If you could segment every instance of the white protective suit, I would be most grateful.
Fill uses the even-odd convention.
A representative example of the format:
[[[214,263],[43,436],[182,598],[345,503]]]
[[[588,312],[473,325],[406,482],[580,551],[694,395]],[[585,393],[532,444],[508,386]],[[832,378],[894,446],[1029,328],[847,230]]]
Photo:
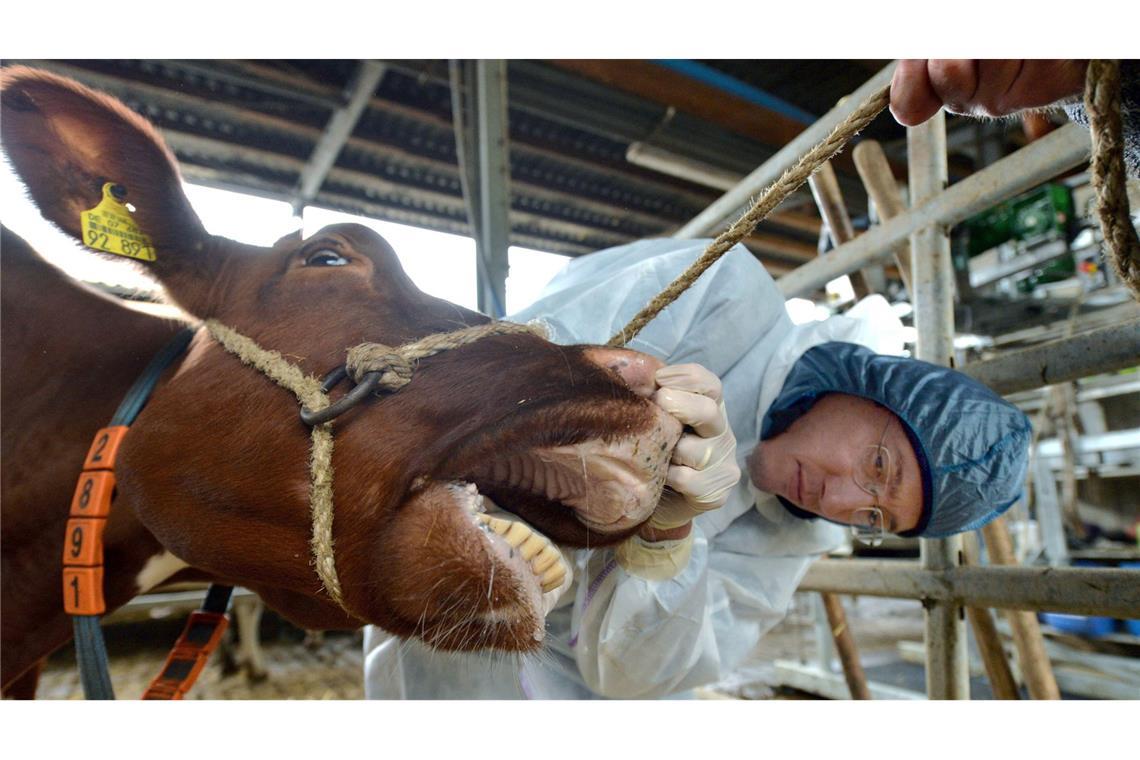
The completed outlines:
[[[569,698],[659,698],[723,681],[752,651],[761,637],[785,616],[793,593],[813,559],[844,541],[845,529],[822,520],[807,521],[792,516],[772,496],[758,492],[749,484],[744,459],[756,445],[764,412],[776,398],[792,365],[810,347],[833,340],[861,343],[880,353],[901,353],[900,324],[882,297],[872,296],[854,309],[862,318],[837,317],[801,326],[792,325],[775,282],[748,251],[737,245],[640,333],[627,347],[656,356],[670,364],[699,363],[721,378],[727,414],[738,441],[737,460],[744,475],[724,506],[694,519],[692,555],[686,568],[672,580],[650,581],[628,574],[615,561],[613,547],[573,552],[574,583],[547,617],[547,643],[542,653],[522,657],[497,653],[446,653],[430,650],[417,640],[402,641],[372,626],[365,633],[365,689],[367,698],[450,699]],[[637,242],[576,259],[551,281],[539,300],[511,320],[541,319],[549,326],[553,342],[603,344],[707,248],[708,241],[660,239]]]

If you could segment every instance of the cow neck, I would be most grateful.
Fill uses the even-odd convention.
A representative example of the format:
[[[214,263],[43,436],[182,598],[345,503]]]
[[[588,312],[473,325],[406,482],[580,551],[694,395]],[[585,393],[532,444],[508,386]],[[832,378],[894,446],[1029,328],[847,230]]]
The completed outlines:
[[[414,342],[395,347],[377,343],[363,343],[349,350],[345,364],[319,380],[284,358],[278,351],[262,348],[255,341],[212,318],[204,323],[208,331],[224,349],[295,395],[300,403],[302,419],[311,426],[310,486],[310,508],[313,529],[310,544],[316,571],[326,593],[351,616],[356,617],[345,601],[336,568],[332,526],[333,520],[332,419],[374,392],[383,390],[394,392],[410,382],[418,360],[494,335],[528,333],[546,338],[546,330],[539,324],[522,325],[508,322],[491,322],[450,332],[433,334]],[[329,392],[344,376],[350,376],[358,385],[337,402],[330,401]]]
[[[118,452],[130,426],[146,403],[163,372],[183,353],[196,331],[188,327],[179,331],[154,357],[127,392],[107,427],[97,431],[87,455],[71,504],[67,526],[62,570],[64,609],[72,617],[77,658],[85,696],[89,699],[114,699],[105,646],[99,621],[105,611],[103,534],[109,517],[115,483],[114,469]],[[216,647],[227,624],[225,612],[232,590],[230,586],[212,585],[202,608],[193,614],[159,674],[144,693],[146,699],[178,699],[191,687],[212,651]]]

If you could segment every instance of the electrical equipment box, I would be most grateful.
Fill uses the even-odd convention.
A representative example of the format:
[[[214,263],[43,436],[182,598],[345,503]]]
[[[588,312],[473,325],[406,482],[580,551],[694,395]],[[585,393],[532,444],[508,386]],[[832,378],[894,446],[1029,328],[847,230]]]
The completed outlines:
[[[959,224],[952,232],[952,257],[959,284],[970,289],[988,288],[1008,295],[1031,293],[1038,285],[1072,279],[1078,271],[1069,243],[1076,228],[1073,197],[1070,189],[1062,184],[1048,183],[1026,193],[997,205]]]

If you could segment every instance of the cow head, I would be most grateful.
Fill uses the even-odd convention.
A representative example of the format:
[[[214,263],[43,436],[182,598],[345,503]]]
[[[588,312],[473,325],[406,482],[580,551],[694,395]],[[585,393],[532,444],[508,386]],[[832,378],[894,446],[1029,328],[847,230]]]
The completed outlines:
[[[648,518],[658,499],[680,425],[649,401],[657,361],[634,352],[550,343],[532,335],[498,335],[422,360],[411,383],[394,394],[369,399],[335,421],[334,533],[336,563],[346,608],[333,604],[316,579],[310,556],[309,435],[293,396],[225,351],[201,330],[175,373],[156,393],[131,430],[120,456],[116,509],[130,508],[166,548],[194,567],[259,591],[268,603],[305,627],[327,628],[373,623],[399,635],[417,635],[439,648],[528,650],[540,645],[544,604],[565,576],[564,558],[548,544],[601,545],[622,539]],[[4,71],[2,132],[5,150],[44,216],[83,242],[80,213],[98,205],[106,182],[125,190],[134,223],[154,242],[155,260],[144,264],[179,306],[200,319],[217,319],[317,376],[344,362],[346,349],[365,341],[396,345],[484,321],[486,317],[421,293],[402,271],[390,246],[372,230],[352,224],[330,226],[307,238],[289,235],[270,248],[255,247],[207,234],[183,193],[175,160],[153,127],[117,101],[59,77],[24,68]]]

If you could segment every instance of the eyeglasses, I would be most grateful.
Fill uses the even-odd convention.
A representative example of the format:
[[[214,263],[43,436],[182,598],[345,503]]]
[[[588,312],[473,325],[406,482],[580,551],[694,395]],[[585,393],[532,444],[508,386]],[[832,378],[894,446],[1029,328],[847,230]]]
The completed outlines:
[[[887,532],[885,516],[877,501],[887,492],[891,471],[891,456],[889,451],[883,444],[891,419],[886,423],[879,444],[866,447],[853,473],[853,478],[856,484],[875,499],[875,503],[870,507],[861,508],[853,511],[850,525],[853,538],[861,544],[872,547],[880,546]]]

